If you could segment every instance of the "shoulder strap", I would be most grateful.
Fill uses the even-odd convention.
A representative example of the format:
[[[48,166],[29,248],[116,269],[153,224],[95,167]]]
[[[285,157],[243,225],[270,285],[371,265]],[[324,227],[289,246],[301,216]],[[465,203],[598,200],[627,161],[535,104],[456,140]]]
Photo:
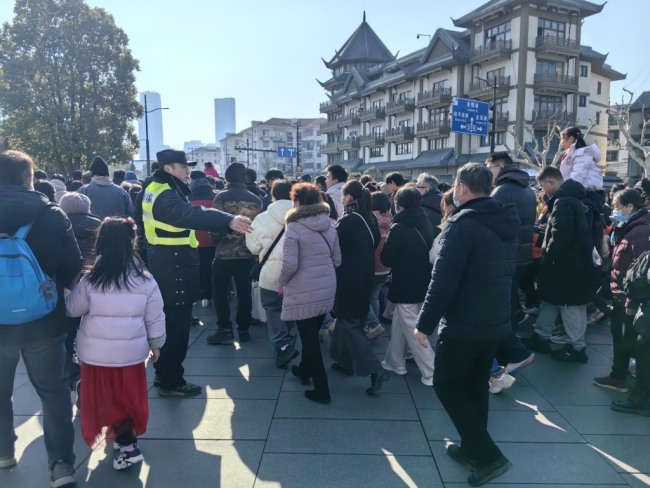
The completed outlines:
[[[285,227],[283,227],[280,232],[275,239],[268,251],[263,258],[260,264],[260,266],[262,266],[266,263],[274,249],[278,243],[285,231]]]
[[[374,247],[375,240],[374,236],[368,224],[363,216],[356,212],[352,212],[352,214],[356,215],[360,218],[361,218],[365,225],[371,237],[371,239]]]
[[[416,227],[412,227],[415,232],[419,235],[422,241],[425,245],[425,247],[427,250],[427,252],[430,248],[422,235]],[[406,227],[410,227],[408,225],[402,224],[403,225]],[[398,223],[397,225],[399,225]]]

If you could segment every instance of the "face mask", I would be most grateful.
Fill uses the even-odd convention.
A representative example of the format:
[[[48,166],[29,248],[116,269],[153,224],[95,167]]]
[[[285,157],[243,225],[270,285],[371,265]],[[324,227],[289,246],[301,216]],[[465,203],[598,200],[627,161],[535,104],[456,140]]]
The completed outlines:
[[[618,222],[622,223],[627,222],[630,218],[631,214],[625,215],[623,215],[621,210],[617,209],[614,209],[612,213],[612,217]]]
[[[456,199],[456,195],[454,191],[454,194],[452,195],[453,203],[456,208],[460,207],[461,205],[460,201]]]

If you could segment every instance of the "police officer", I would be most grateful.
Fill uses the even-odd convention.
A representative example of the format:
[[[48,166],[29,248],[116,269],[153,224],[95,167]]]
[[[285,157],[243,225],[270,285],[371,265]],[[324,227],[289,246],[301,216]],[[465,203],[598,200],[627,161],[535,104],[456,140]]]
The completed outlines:
[[[196,162],[188,161],[184,152],[168,149],[157,153],[159,168],[152,176],[151,181],[140,194],[136,203],[136,214],[141,213],[142,223],[149,246],[147,250],[149,269],[158,283],[163,297],[167,339],[161,351],[160,358],[154,365],[156,372],[154,383],[161,396],[186,397],[198,395],[203,391],[201,387],[185,381],[183,363],[187,352],[193,303],[199,299],[199,262],[195,230],[222,232],[228,230],[243,233],[251,232],[250,219],[242,216],[233,216],[227,213],[189,204],[187,197],[191,192],[187,184],[190,166],[195,166]]]

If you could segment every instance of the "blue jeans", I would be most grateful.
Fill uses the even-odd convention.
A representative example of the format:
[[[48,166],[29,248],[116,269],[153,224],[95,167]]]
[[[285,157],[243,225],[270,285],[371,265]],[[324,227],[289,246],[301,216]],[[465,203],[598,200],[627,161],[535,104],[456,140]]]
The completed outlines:
[[[366,325],[373,328],[379,325],[380,301],[379,297],[381,290],[387,279],[388,275],[374,275],[370,298],[370,309],[366,321]]]
[[[288,322],[281,319],[281,315],[283,298],[276,291],[260,288],[260,294],[261,302],[267,316],[267,323],[270,341],[277,351],[286,345],[295,342],[291,332],[294,326],[293,320]]]
[[[73,451],[74,431],[72,420],[72,407],[67,375],[65,369],[65,335],[20,347],[13,345],[8,346],[0,345],[0,457],[13,457],[15,452],[14,443],[17,438],[15,433],[12,397],[13,384],[17,365],[22,355],[30,381],[34,387],[42,402],[44,438],[50,470],[58,460],[62,460],[74,466],[75,456]]]

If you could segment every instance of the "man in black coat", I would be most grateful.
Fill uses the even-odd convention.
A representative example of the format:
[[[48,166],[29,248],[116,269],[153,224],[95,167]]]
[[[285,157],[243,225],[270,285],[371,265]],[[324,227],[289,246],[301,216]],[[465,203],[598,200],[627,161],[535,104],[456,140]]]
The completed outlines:
[[[15,440],[12,395],[16,367],[22,354],[30,380],[41,400],[42,406],[45,444],[53,486],[62,486],[74,483],[75,456],[73,451],[74,433],[72,422],[72,409],[66,374],[64,375],[66,324],[66,314],[63,290],[74,285],[81,271],[82,261],[71,223],[63,211],[51,204],[44,195],[33,190],[33,162],[27,154],[17,151],[3,151],[0,157],[0,232],[13,236],[23,226],[33,224],[26,237],[26,241],[44,274],[55,281],[58,298],[56,308],[50,313],[39,319],[16,325],[0,324],[0,468],[8,468],[16,464],[14,444]]]
[[[438,188],[439,182],[434,176],[424,173],[419,175],[415,187],[422,195],[421,205],[431,225],[434,234],[434,238],[438,236],[441,232],[439,227],[442,219],[442,212],[441,207],[442,193]]]
[[[515,328],[523,316],[519,302],[519,282],[524,275],[528,266],[532,265],[532,242],[534,227],[536,219],[536,208],[537,200],[534,192],[529,185],[529,174],[515,166],[508,152],[496,152],[487,157],[486,164],[493,174],[493,190],[490,196],[504,203],[514,203],[521,222],[518,239],[518,249],[517,266],[511,289],[511,320],[512,332],[500,345],[497,355],[498,364],[505,365],[508,372],[512,372],[528,365],[533,361],[534,357],[522,344],[515,334]]]
[[[511,283],[516,267],[517,243],[520,221],[514,204],[504,204],[490,197],[492,178],[490,170],[482,164],[468,163],[458,170],[455,184],[454,201],[457,208],[440,237],[440,248],[425,301],[417,322],[416,336],[422,347],[430,347],[427,336],[431,334],[440,322],[433,382],[436,393],[455,426],[461,438],[461,446],[451,444],[447,449],[449,456],[474,470],[468,480],[470,485],[477,486],[495,478],[508,470],[512,466],[493,441],[487,430],[489,393],[488,384],[493,359],[500,341],[511,332],[510,317],[510,295]]]
[[[592,255],[595,244],[591,230],[586,217],[588,209],[584,202],[586,198],[585,188],[578,182],[571,179],[564,181],[561,173],[556,167],[546,167],[538,175],[537,179],[546,194],[552,198],[548,201],[549,214],[542,246],[542,258],[540,266],[538,290],[541,300],[539,314],[532,337],[521,341],[530,349],[546,353],[551,352],[550,339],[556,318],[560,314],[566,331],[566,336],[552,338],[554,342],[566,344],[563,349],[553,352],[552,358],[564,361],[586,363],[588,359],[585,349],[585,334],[587,326],[587,306],[598,284],[599,268],[594,266]]]
[[[141,217],[149,246],[147,252],[149,269],[159,285],[164,303],[167,341],[161,350],[160,358],[154,365],[156,372],[154,383],[161,396],[187,397],[200,394],[202,390],[200,386],[189,383],[184,379],[184,370],[182,364],[185,358],[189,341],[189,330],[192,317],[192,304],[200,298],[198,244],[193,230],[215,231],[228,228],[234,232],[250,233],[250,220],[245,217],[233,216],[221,211],[191,205],[187,197],[191,193],[187,184],[189,176],[189,166],[197,163],[187,161],[185,152],[169,149],[157,153],[157,159],[160,166],[145,189],[139,194],[136,203],[136,218]]]

